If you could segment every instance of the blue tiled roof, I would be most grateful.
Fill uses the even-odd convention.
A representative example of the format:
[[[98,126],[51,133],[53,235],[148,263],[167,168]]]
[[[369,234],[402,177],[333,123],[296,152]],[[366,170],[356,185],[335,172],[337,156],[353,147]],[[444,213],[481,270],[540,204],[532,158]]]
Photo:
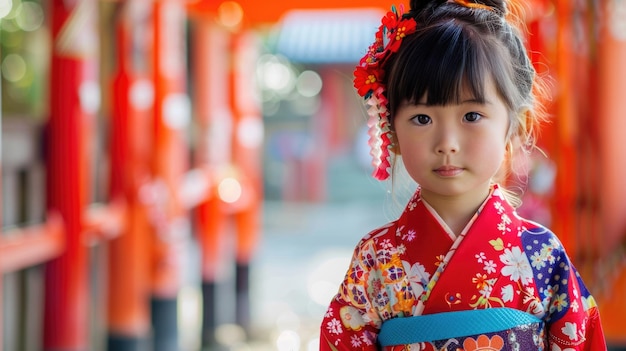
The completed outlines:
[[[276,51],[296,63],[323,64],[357,63],[372,43],[384,12],[378,9],[337,9],[333,10],[292,10],[286,13],[278,24],[279,28]]]

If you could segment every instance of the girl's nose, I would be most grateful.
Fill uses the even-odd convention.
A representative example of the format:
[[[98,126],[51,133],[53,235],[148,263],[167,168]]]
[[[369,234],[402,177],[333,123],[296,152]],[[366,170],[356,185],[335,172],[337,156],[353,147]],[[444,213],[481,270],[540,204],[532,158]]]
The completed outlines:
[[[451,128],[447,128],[442,130],[438,141],[435,147],[438,154],[453,154],[457,153],[459,149],[459,145],[457,133]]]
[[[440,147],[442,148],[438,148],[437,152],[440,154],[453,154],[457,152],[457,148],[455,147]]]

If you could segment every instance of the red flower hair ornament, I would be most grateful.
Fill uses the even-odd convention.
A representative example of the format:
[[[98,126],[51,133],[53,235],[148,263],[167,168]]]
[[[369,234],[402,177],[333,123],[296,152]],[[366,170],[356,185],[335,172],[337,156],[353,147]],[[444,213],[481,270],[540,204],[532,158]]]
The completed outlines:
[[[369,128],[368,133],[370,137],[368,143],[371,149],[372,163],[374,167],[373,177],[379,180],[386,180],[390,174],[390,150],[391,142],[389,116],[385,94],[386,88],[382,82],[384,75],[384,64],[391,54],[397,52],[404,38],[415,32],[417,24],[413,18],[402,18],[404,11],[403,5],[397,9],[394,5],[391,10],[382,19],[382,23],[375,37],[375,41],[369,48],[365,56],[361,59],[354,72],[354,85],[358,94],[364,98],[369,118],[367,124]]]

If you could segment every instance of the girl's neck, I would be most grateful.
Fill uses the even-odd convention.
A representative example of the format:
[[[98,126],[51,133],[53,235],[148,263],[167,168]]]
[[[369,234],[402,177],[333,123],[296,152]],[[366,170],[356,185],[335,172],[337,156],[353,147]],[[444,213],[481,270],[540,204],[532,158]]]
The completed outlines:
[[[462,196],[442,196],[431,193],[426,190],[422,189],[421,194],[421,198],[429,204],[432,208],[448,226],[456,236],[460,235],[463,230],[483,203],[491,191],[491,187],[477,189],[470,194],[465,194]]]

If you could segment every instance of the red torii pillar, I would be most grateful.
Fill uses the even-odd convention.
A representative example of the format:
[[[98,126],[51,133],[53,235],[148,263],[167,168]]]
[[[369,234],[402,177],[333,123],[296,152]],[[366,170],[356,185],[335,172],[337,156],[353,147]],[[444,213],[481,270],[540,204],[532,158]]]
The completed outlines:
[[[241,185],[241,195],[235,204],[234,215],[237,233],[236,257],[236,322],[248,332],[250,331],[249,283],[250,263],[257,246],[261,231],[262,193],[262,169],[261,158],[264,130],[260,102],[255,82],[256,61],[259,55],[259,39],[250,31],[244,31],[234,37],[233,43],[232,102],[232,108],[235,117],[232,138],[233,152],[232,161],[237,170],[237,179]]]
[[[95,24],[96,2],[92,0],[73,2],[51,0],[50,4],[52,43],[52,53],[50,83],[50,113],[47,129],[47,209],[60,212],[65,224],[67,243],[65,253],[47,264],[45,274],[46,283],[45,288],[44,335],[43,346],[45,350],[89,350],[89,319],[88,252],[83,234],[84,215],[89,197],[89,170],[91,165],[88,153],[91,149],[93,124],[98,94],[96,51],[97,39]]]
[[[145,350],[150,344],[151,335],[150,290],[151,226],[148,216],[147,199],[141,197],[150,179],[150,156],[152,120],[154,87],[150,74],[150,55],[151,51],[149,33],[152,5],[142,0],[127,0],[118,4],[114,26],[116,30],[116,70],[112,85],[110,156],[110,198],[123,197],[127,205],[125,215],[125,223],[120,237],[111,241],[109,248],[108,334],[107,349],[111,351],[134,351]]]
[[[576,221],[575,210],[577,187],[578,183],[576,138],[578,117],[574,108],[572,69],[572,20],[573,6],[571,0],[557,0],[556,4],[558,29],[556,36],[556,61],[555,66],[557,86],[555,106],[554,107],[557,118],[554,126],[553,143],[550,156],[555,161],[557,168],[553,206],[554,221],[551,229],[558,234],[565,247],[572,253],[577,253],[579,244],[576,238]]]
[[[166,206],[156,210],[159,218],[155,218],[152,263],[152,301],[151,305],[155,351],[164,350],[176,350],[178,342],[177,307],[177,299],[181,284],[181,263],[185,241],[189,228],[188,214],[180,198],[179,190],[188,167],[188,150],[185,141],[185,134],[190,118],[190,106],[186,91],[185,21],[186,17],[184,2],[180,0],[164,0],[153,2],[153,27],[154,33],[153,76],[155,87],[154,122],[154,147],[152,151],[152,172],[156,187],[162,198],[157,200],[157,206]]]
[[[217,302],[216,295],[216,287],[222,279],[225,266],[224,243],[227,233],[227,219],[226,206],[218,194],[219,183],[231,170],[231,141],[233,118],[228,101],[229,83],[228,74],[230,33],[215,23],[211,17],[196,12],[192,17],[191,35],[193,46],[193,70],[194,102],[195,117],[198,128],[198,142],[196,146],[195,166],[208,169],[211,180],[211,194],[195,210],[196,233],[201,250],[201,276],[203,309],[202,318],[202,332],[201,343],[203,347],[210,347],[215,344],[215,330],[217,326],[216,313]]]
[[[598,85],[595,116],[599,117],[600,152],[598,165],[600,184],[600,218],[601,228],[600,237],[595,239],[601,242],[602,256],[606,261],[608,273],[603,271],[606,286],[608,290],[599,304],[607,343],[623,347],[626,343],[626,326],[623,319],[626,314],[626,303],[623,298],[626,293],[626,268],[623,256],[626,249],[626,211],[623,204],[626,193],[624,181],[626,177],[626,147],[624,143],[624,131],[626,127],[624,91],[626,91],[626,29],[626,1],[600,1],[601,22],[598,42],[597,67]]]
[[[575,209],[576,231],[578,244],[574,259],[579,271],[596,299],[601,295],[601,284],[597,284],[600,279],[594,266],[605,257],[603,252],[606,243],[597,239],[604,235],[602,227],[601,191],[603,180],[603,173],[598,171],[598,161],[602,154],[601,147],[604,136],[600,129],[605,116],[597,114],[596,108],[599,104],[598,88],[599,78],[598,71],[599,67],[597,46],[598,42],[597,30],[602,24],[598,19],[596,11],[591,3],[581,2],[574,2],[573,14],[569,15],[573,18],[571,37],[573,36],[570,62],[573,102],[577,117],[577,132],[578,142],[576,171],[578,175],[576,187],[576,199],[572,205]]]
[[[217,323],[214,309],[216,304],[215,287],[219,283],[226,264],[224,255],[220,252],[229,230],[227,222],[234,221],[236,238],[235,269],[235,288],[236,292],[235,317],[237,323],[249,332],[249,266],[260,232],[260,223],[262,192],[260,150],[263,138],[263,123],[254,81],[258,48],[258,43],[249,28],[229,27],[219,24],[219,20],[210,9],[211,4],[200,2],[189,8],[195,20],[192,27],[194,73],[194,100],[199,128],[199,144],[197,148],[196,163],[201,167],[208,167],[212,176],[212,195],[198,207],[196,220],[198,237],[202,250],[202,276],[203,306],[202,346],[209,347],[216,342],[213,335]]]
[[[626,234],[626,219],[623,202],[626,197],[626,187],[623,182],[626,177],[626,165],[623,161],[626,157],[626,149],[624,145],[623,131],[626,130],[626,119],[623,112],[625,107],[623,93],[626,89],[626,69],[623,64],[626,60],[626,4],[622,1],[601,1],[602,6],[603,24],[600,28],[598,47],[598,116],[602,116],[600,128],[601,137],[601,171],[603,180],[601,190],[602,195],[601,200],[603,231],[607,249],[623,241]]]

